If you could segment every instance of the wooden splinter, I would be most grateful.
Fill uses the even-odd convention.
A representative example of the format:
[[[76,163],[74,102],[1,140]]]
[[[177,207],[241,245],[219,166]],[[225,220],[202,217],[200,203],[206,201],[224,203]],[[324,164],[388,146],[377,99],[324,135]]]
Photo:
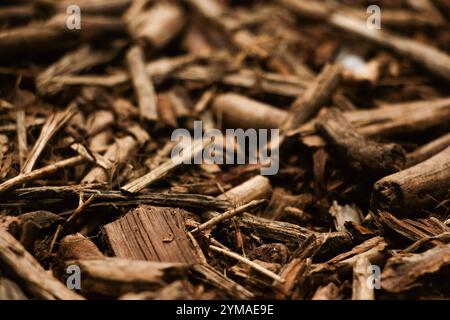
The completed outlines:
[[[71,104],[66,110],[55,113],[50,116],[42,128],[40,135],[29,154],[27,159],[23,166],[22,171],[23,174],[29,174],[33,169],[33,168],[44,149],[47,144],[58,131],[64,127],[77,112],[77,108],[75,104]]]
[[[326,103],[329,98],[333,93],[341,81],[342,68],[338,65],[326,65],[313,83],[309,85],[305,92],[295,100],[291,106],[287,120],[282,128],[289,133],[291,131],[297,129],[300,125],[304,123],[317,113],[322,106]]]
[[[0,194],[13,188],[17,188],[19,186],[30,181],[41,178],[54,173],[60,169],[75,166],[81,163],[86,160],[83,156],[77,156],[62,160],[53,164],[34,170],[28,173],[20,174],[0,184]]]
[[[237,215],[261,204],[267,201],[264,199],[262,200],[254,200],[250,202],[245,205],[239,207],[228,211],[213,218],[202,224],[190,232],[194,233],[210,228],[215,225],[216,225],[222,221],[229,219]]]
[[[137,193],[146,187],[155,182],[161,179],[178,167],[185,163],[187,163],[198,154],[201,153],[206,146],[210,144],[205,141],[198,141],[193,144],[190,150],[186,150],[187,152],[183,152],[179,155],[170,159],[145,175],[141,177],[130,182],[121,188],[121,191],[128,193]]]

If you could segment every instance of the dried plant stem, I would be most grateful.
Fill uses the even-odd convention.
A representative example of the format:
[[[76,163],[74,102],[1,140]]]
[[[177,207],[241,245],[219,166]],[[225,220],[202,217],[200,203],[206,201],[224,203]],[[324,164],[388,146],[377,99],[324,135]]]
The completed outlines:
[[[287,113],[282,110],[264,103],[253,100],[241,95],[231,93],[227,93],[216,97],[213,102],[213,110],[224,119],[225,124],[231,127],[238,128],[256,128],[280,128],[286,119]]]
[[[76,113],[76,108],[75,104],[71,104],[66,110],[53,114],[50,116],[42,128],[40,135],[28,156],[23,168],[22,173],[26,174],[31,172],[34,166],[40,155],[49,141]]]
[[[271,271],[263,267],[240,255],[230,251],[211,245],[210,244],[209,248],[214,251],[221,253],[227,256],[235,259],[243,263],[248,265],[254,269],[269,277],[278,282],[283,283],[285,280],[278,275]]]
[[[5,192],[13,188],[21,186],[23,184],[39,178],[41,178],[54,173],[60,169],[75,166],[85,161],[85,158],[81,156],[76,156],[55,163],[32,171],[27,173],[22,173],[17,176],[6,181],[0,184],[0,193]]]
[[[405,152],[401,146],[393,143],[383,144],[366,138],[358,133],[355,128],[351,125],[340,111],[336,108],[332,108],[316,122],[316,128],[347,166],[356,172],[363,172],[368,176],[377,179],[400,170],[404,167],[406,159]]]
[[[68,223],[77,218],[82,213],[92,204],[95,199],[95,195],[91,195],[90,197],[79,206],[77,208],[66,221]]]
[[[54,245],[55,247],[56,242],[60,235],[62,230],[62,224],[58,225],[52,238],[52,240],[49,247],[48,253],[51,254],[53,251]]]
[[[239,214],[266,202],[266,200],[262,199],[264,200],[254,200],[244,205],[228,211],[213,218],[202,224],[198,227],[191,231],[193,233],[201,231],[210,228],[215,225],[227,219],[229,219]]]
[[[76,218],[90,206],[95,199],[95,195],[91,195],[87,200],[77,207],[77,208],[66,221],[66,224],[70,222]],[[52,253],[55,244],[58,239],[63,227],[61,226],[63,225],[58,225],[51,242],[49,250],[49,253]]]

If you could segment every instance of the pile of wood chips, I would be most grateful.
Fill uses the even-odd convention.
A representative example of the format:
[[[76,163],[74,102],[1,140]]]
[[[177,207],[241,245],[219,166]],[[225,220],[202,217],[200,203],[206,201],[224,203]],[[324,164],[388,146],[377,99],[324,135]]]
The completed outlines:
[[[7,0],[0,7],[0,299],[406,299],[450,298],[450,126],[450,0],[356,1],[281,0],[259,1],[208,0]],[[203,129],[279,129],[279,140],[269,142],[273,155],[278,150],[279,169],[275,175],[261,175],[263,163],[231,164],[206,163],[185,164],[206,148],[207,142],[195,143],[190,151],[174,157],[171,152],[178,143],[170,138],[175,129],[185,128],[193,132],[195,119],[202,121]],[[377,7],[367,7],[375,3],[381,10],[381,29],[376,28]],[[231,145],[225,136],[208,143]],[[232,151],[246,153],[233,143]]]

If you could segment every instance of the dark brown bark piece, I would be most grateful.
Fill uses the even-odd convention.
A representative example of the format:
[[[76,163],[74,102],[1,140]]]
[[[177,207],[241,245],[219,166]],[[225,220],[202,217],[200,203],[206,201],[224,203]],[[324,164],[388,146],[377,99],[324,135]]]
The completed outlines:
[[[50,232],[56,228],[56,226],[65,220],[60,217],[52,212],[44,211],[36,211],[34,212],[30,212],[19,216],[21,229],[20,242],[29,252],[33,252],[34,246],[35,241],[40,239]]]
[[[79,265],[82,277],[82,291],[87,293],[110,297],[115,297],[128,292],[136,292],[159,289],[165,286],[170,282],[176,279],[184,278],[187,275],[188,265],[180,263],[168,263],[149,261],[140,261],[118,258],[105,258],[98,260],[74,260],[66,262],[69,265]]]
[[[146,192],[136,195],[127,195],[117,191],[100,190],[92,189],[88,186],[79,185],[79,186],[56,187],[52,186],[44,187],[40,187],[22,188],[0,196],[0,208],[7,208],[23,206],[34,206],[39,199],[39,203],[48,205],[57,203],[72,204],[76,205],[80,191],[87,197],[95,195],[95,201],[90,207],[121,206],[129,206],[142,204],[146,204],[158,206],[169,206],[187,208],[196,208],[220,210],[229,209],[231,206],[230,201],[223,199],[219,199],[209,196],[194,194],[174,194]]]
[[[288,132],[297,129],[300,125],[304,123],[317,113],[321,107],[325,104],[338,86],[341,80],[341,74],[342,70],[339,65],[326,65],[317,77],[314,82],[311,83],[303,94],[295,100],[291,106],[288,116],[283,126],[283,129]]]
[[[419,287],[428,283],[434,277],[439,278],[447,274],[450,270],[450,244],[442,247],[436,247],[419,254],[409,254],[394,256],[388,260],[382,274],[381,283],[382,288],[388,292],[397,293]]]
[[[316,124],[316,128],[325,139],[335,149],[341,160],[353,170],[359,173],[363,173],[369,175],[373,178],[379,178],[402,169],[406,161],[405,152],[402,147],[394,143],[382,144],[366,138],[357,133],[357,132],[338,109],[330,109],[325,116],[321,117]]]

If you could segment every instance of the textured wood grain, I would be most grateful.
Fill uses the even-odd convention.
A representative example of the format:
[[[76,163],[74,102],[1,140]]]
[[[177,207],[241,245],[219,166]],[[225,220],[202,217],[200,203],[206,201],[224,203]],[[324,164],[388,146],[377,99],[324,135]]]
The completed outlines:
[[[163,207],[144,206],[141,206],[129,212],[123,217],[111,223],[104,226],[104,230],[114,254],[118,257],[139,260],[157,261],[166,262],[179,262],[191,264],[196,262],[196,258],[194,250],[187,237],[184,227],[184,217],[187,212],[183,210]]]

